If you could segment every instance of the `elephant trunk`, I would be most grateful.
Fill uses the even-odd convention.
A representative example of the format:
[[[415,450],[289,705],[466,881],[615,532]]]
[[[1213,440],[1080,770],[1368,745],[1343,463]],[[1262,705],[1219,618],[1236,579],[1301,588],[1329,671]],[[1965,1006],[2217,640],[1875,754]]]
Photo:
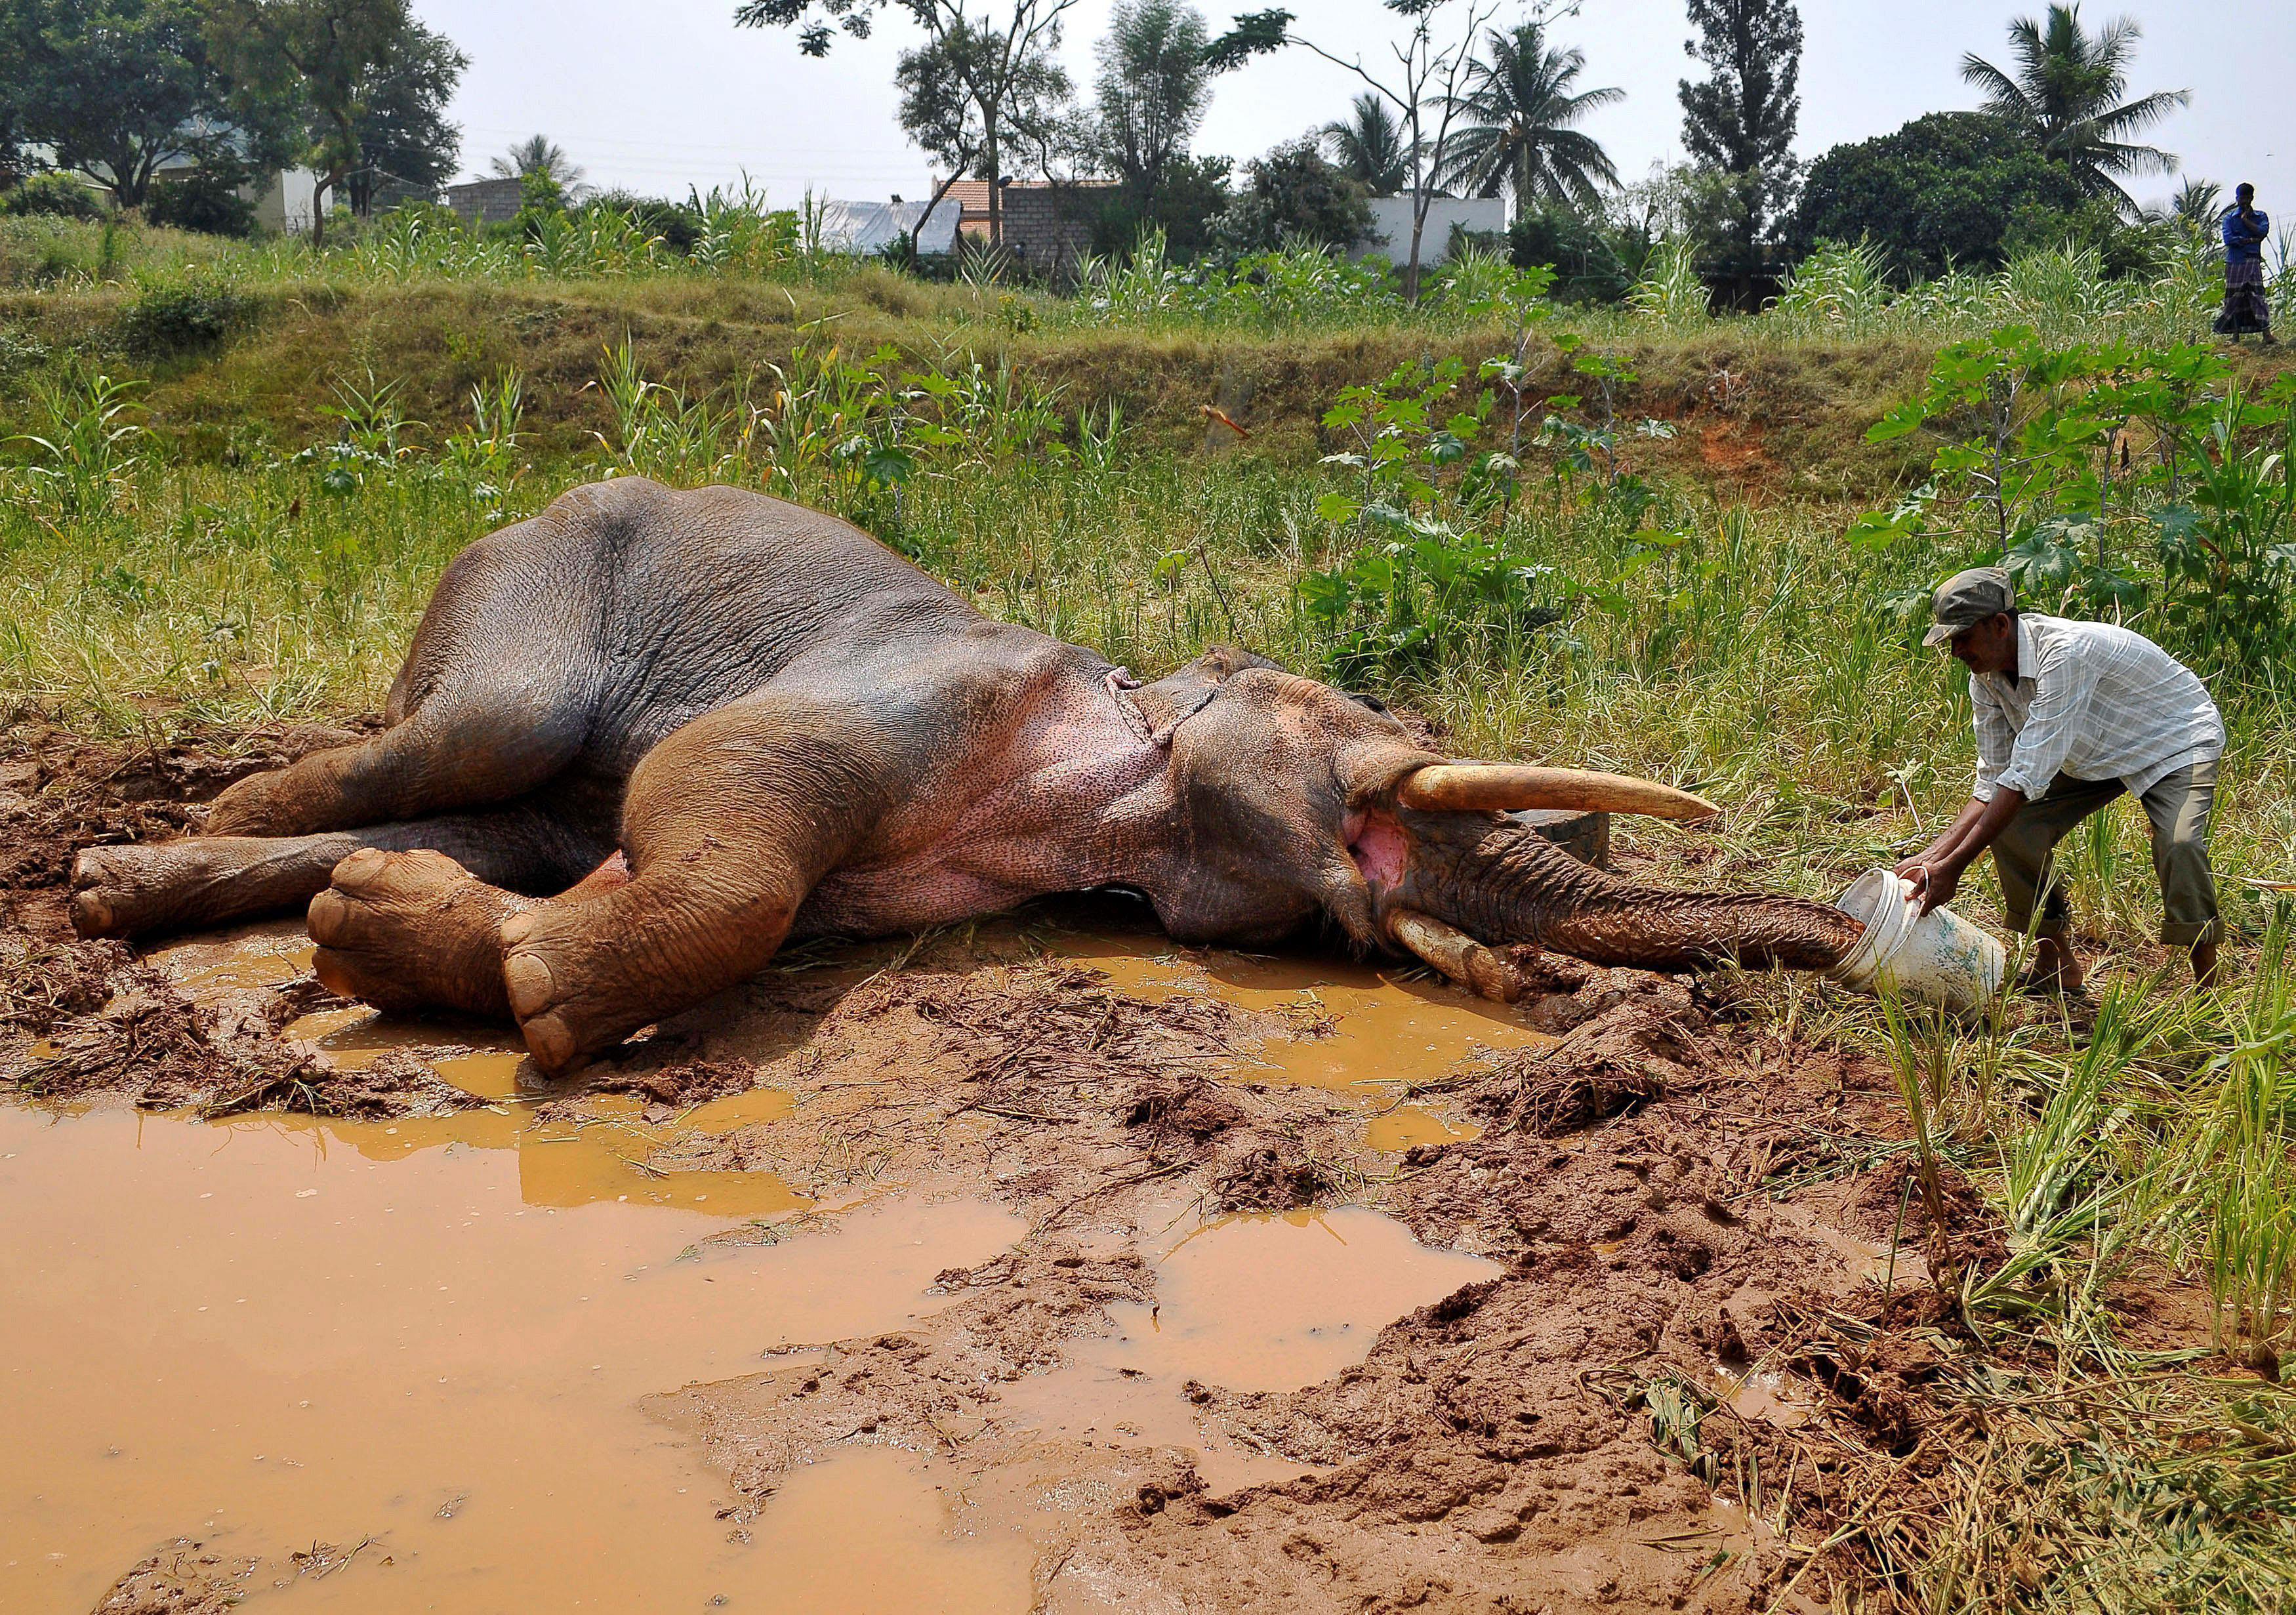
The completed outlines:
[[[1576,860],[1520,823],[1493,816],[1455,814],[1405,815],[1411,848],[1408,877],[1399,906],[1430,914],[1489,946],[1529,943],[1598,963],[1666,971],[1708,966],[1733,960],[1745,965],[1822,970],[1841,962],[1863,933],[1858,921],[1829,906],[1775,895],[1688,892],[1626,881]]]

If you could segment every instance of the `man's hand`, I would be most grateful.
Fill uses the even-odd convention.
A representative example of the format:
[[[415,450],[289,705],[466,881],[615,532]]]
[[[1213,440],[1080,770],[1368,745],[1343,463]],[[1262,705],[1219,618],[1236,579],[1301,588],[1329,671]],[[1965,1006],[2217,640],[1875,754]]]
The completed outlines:
[[[1934,909],[1950,902],[1957,890],[1961,869],[1950,861],[1928,862],[1917,857],[1899,865],[1895,872],[1898,878],[1912,882],[1915,896],[1920,902],[1919,914],[1925,916]]]

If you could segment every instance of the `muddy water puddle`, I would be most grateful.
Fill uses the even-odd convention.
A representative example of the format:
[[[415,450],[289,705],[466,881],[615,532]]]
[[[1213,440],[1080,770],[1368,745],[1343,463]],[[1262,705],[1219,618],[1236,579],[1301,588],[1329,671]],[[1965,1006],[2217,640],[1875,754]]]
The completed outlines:
[[[1486,1259],[1422,1246],[1401,1223],[1368,1209],[1343,1207],[1332,1209],[1230,1216],[1210,1220],[1180,1240],[1159,1262],[1156,1306],[1111,1308],[1121,1332],[1090,1354],[1095,1360],[1177,1383],[1192,1380],[1242,1391],[1288,1391],[1323,1381],[1363,1360],[1385,1324],[1502,1269]]]
[[[1163,937],[1078,935],[1059,938],[1054,951],[1106,972],[1122,990],[1152,1000],[1182,995],[1214,996],[1240,1007],[1261,1012],[1316,1013],[1331,1018],[1330,1035],[1269,1046],[1237,1078],[1345,1090],[1438,1079],[1481,1051],[1549,1046],[1557,1039],[1531,1029],[1513,1009],[1476,999],[1413,973],[1320,957],[1270,957],[1217,953],[1177,953]]]
[[[381,1159],[344,1144],[354,1129],[212,1126],[111,1111],[62,1119],[0,1109],[0,1292],[9,1297],[11,1349],[0,1368],[0,1422],[14,1452],[41,1455],[0,1480],[0,1609],[86,1609],[131,1561],[185,1532],[231,1553],[281,1558],[291,1548],[373,1539],[352,1570],[298,1589],[299,1601],[348,1610],[699,1609],[721,1594],[742,1608],[873,1608],[852,1555],[898,1545],[908,1590],[942,1608],[1026,1608],[1026,1554],[951,1537],[941,1497],[923,1473],[862,1454],[791,1476],[788,1507],[736,1545],[717,1516],[727,1484],[635,1404],[648,1393],[765,1368],[775,1349],[894,1329],[947,1303],[928,1292],[939,1270],[988,1260],[1024,1234],[1022,1220],[983,1201],[913,1194],[864,1205],[780,1243],[696,1250],[725,1218],[603,1201],[561,1209],[532,1202],[519,1154],[455,1147]],[[822,1517],[847,1522],[843,1531],[798,1528]]]
[[[368,1542],[348,1570],[295,1585],[299,1603],[349,1610],[678,1609],[1021,1611],[1029,1605],[1030,1549],[1008,1521],[970,1513],[957,1478],[910,1454],[864,1447],[789,1472],[756,1517],[728,1525],[729,1484],[675,1432],[637,1410],[648,1394],[785,1363],[767,1354],[898,1327],[947,1303],[928,1292],[942,1268],[978,1266],[1023,1236],[1022,1221],[980,1198],[898,1193],[828,1215],[772,1171],[661,1171],[648,1160],[666,1143],[788,1117],[794,1095],[764,1087],[666,1116],[636,1099],[587,1095],[577,1119],[560,1114],[510,1029],[394,1021],[354,1005],[308,1014],[283,1029],[347,1070],[406,1050],[488,1109],[357,1125],[269,1115],[211,1125],[107,1111],[63,1119],[0,1110],[0,1287],[29,1347],[0,1364],[0,1418],[37,1472],[0,1482],[0,1608],[86,1607],[130,1562],[178,1534],[266,1562],[252,1583],[258,1606],[293,1548]],[[1298,1390],[1362,1361],[1385,1324],[1496,1270],[1487,1261],[1420,1246],[1399,1223],[1364,1209],[1199,1220],[1176,1207],[1152,1246],[1157,1304],[1111,1307],[1112,1333],[1068,1341],[1063,1365],[1009,1386],[1003,1406],[1019,1430],[1091,1447],[1188,1447],[1216,1492],[1297,1476],[1303,1467],[1198,1412],[1190,1381],[1242,1391]],[[1345,962],[1172,952],[1163,939],[1063,935],[1054,945],[1143,998],[1213,995],[1245,1009],[1325,1019],[1331,1035],[1271,1045],[1226,1078],[1354,1094],[1374,1152],[1474,1136],[1428,1104],[1394,1105],[1395,1086],[1441,1077],[1475,1053],[1551,1043],[1504,1008]],[[285,982],[309,966],[301,926],[283,922],[166,948],[154,963],[200,999]],[[746,1221],[785,1227],[764,1244],[704,1242]]]

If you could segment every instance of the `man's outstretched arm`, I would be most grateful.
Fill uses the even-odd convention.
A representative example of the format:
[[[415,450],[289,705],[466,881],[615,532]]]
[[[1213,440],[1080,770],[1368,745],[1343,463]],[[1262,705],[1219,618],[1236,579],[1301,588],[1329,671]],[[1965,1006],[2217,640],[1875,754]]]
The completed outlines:
[[[1898,878],[1913,881],[1923,915],[1951,900],[1968,865],[1999,837],[2028,799],[2016,787],[2000,786],[1989,800],[1972,798],[1951,826],[1927,849],[1897,865]]]

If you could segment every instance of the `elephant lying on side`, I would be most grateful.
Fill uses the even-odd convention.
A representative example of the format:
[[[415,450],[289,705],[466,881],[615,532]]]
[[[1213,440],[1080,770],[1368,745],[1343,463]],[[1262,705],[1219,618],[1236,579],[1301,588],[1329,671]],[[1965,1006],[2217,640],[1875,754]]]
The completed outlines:
[[[759,971],[791,935],[904,931],[1003,910],[1036,895],[1110,886],[1138,890],[1181,942],[1261,945],[1323,919],[1360,948],[1406,948],[1488,996],[1510,996],[1513,972],[1488,944],[1529,942],[1600,963],[1671,968],[1725,959],[1823,968],[1848,951],[1860,928],[1834,909],[1778,896],[1692,894],[1628,883],[1570,857],[1501,809],[1563,806],[1700,816],[1708,805],[1665,786],[1610,775],[1446,763],[1372,705],[1228,649],[1143,687],[1094,652],[984,618],[951,592],[842,520],[733,488],[676,492],[632,478],[582,488],[472,546],[446,571],[390,694],[384,733],[233,785],[215,804],[206,834],[167,844],[86,848],[75,864],[73,919],[83,935],[132,936],[209,924],[308,902],[319,978],[335,990],[398,1012],[436,1006],[515,1018],[537,1062],[554,1071]]]

